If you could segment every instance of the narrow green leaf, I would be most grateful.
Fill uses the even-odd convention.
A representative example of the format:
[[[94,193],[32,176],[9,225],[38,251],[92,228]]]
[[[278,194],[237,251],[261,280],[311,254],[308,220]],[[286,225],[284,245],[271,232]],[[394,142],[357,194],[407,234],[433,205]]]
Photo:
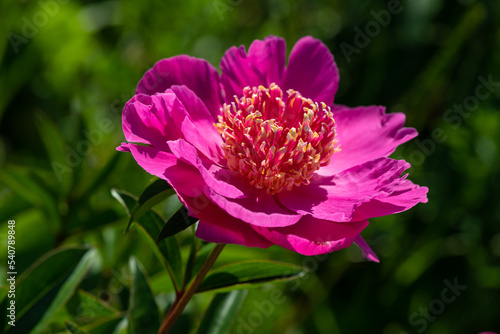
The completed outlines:
[[[303,269],[297,265],[272,261],[266,260],[254,260],[252,261],[245,261],[233,263],[212,270],[201,284],[197,292],[216,290],[228,291],[238,289],[243,289],[265,283],[278,281],[291,280],[301,277],[304,273]]]
[[[7,166],[3,171],[2,180],[13,190],[21,197],[39,207],[41,207],[47,204],[47,199],[52,197],[48,191],[28,174],[24,172],[16,166]]]
[[[157,180],[150,184],[143,192],[140,196],[138,201],[141,206],[145,204],[149,201],[168,190],[171,190],[172,188],[168,183],[168,182],[162,179],[157,179]]]
[[[159,243],[156,243],[154,239],[151,235],[146,226],[152,225],[154,221],[162,220],[153,212],[149,212],[141,218],[141,222],[135,223],[138,231],[140,234],[149,245],[157,257],[164,265],[172,279],[175,290],[179,292],[179,285],[182,280],[182,261],[180,251],[180,246],[176,238],[170,238]]]
[[[158,237],[158,241],[163,240],[180,232],[184,230],[198,221],[198,219],[188,216],[186,207],[181,207],[165,224],[162,229]]]
[[[77,265],[81,259],[87,252],[89,248],[83,247],[63,247],[50,252],[46,254],[26,270],[17,281],[16,308],[16,314],[18,319],[22,317],[27,310],[32,306],[53,287],[67,276]]]
[[[124,326],[126,328],[128,324],[128,321],[126,317],[123,318],[111,316],[113,317],[107,317],[101,318],[94,322],[83,327],[84,330],[91,334],[108,334],[112,333],[112,334],[121,332]]]
[[[97,189],[103,185],[105,181],[113,171],[118,165],[120,160],[124,156],[119,152],[115,152],[106,164],[100,171],[95,178],[86,189],[78,199],[77,203],[84,203],[91,195],[95,193]],[[86,179],[85,182],[89,182]]]
[[[122,215],[118,214],[115,209],[108,208],[103,209],[93,210],[87,210],[88,217],[82,218],[77,215],[71,216],[70,214],[71,219],[67,222],[66,228],[67,234],[71,234],[83,231],[89,231],[95,228],[100,228],[108,224],[110,224],[122,218]]]
[[[95,251],[86,247],[62,247],[46,254],[27,269],[19,278],[16,285],[16,330],[27,332],[31,331],[35,325],[42,327],[47,324],[56,311],[61,306],[69,299],[89,268],[90,264],[96,253]],[[41,328],[37,327],[33,332],[38,332]]]
[[[8,294],[9,286],[10,285],[3,285],[5,286],[0,286],[0,302],[2,302]]]
[[[132,278],[129,306],[128,312],[129,316],[129,333],[156,334],[160,325],[160,320],[159,309],[149,284],[148,279],[144,270],[136,258],[131,257],[129,264]]]
[[[122,205],[126,212],[129,217],[131,216],[131,211],[135,205],[137,201],[133,195],[129,193],[122,190],[119,190],[115,188],[112,188],[111,191],[112,196]]]
[[[32,333],[39,333],[46,327],[50,320],[61,306],[65,304],[73,294],[80,283],[88,271],[92,262],[95,258],[97,253],[96,249],[91,249],[84,255],[76,267],[64,283],[49,307],[45,312],[42,318],[31,332]]]
[[[32,203],[46,213],[49,217],[48,221],[53,232],[57,232],[60,225],[60,216],[56,200],[49,190],[44,187],[36,178],[32,177],[31,172],[27,171],[24,171],[16,166],[8,166],[3,168],[2,172],[0,172],[0,176],[3,182],[21,197]]]
[[[210,334],[229,333],[230,328],[241,308],[248,292],[247,290],[237,290],[226,293],[217,294],[212,301],[204,316],[197,334]]]
[[[138,219],[155,205],[163,201],[174,194],[175,192],[168,183],[164,180],[158,179],[147,187],[140,196],[135,206],[132,211],[127,228],[128,231],[133,221],[138,221]]]
[[[65,327],[67,332],[71,334],[88,334],[90,333],[82,329],[75,324],[71,322],[65,322]]]
[[[10,311],[6,309],[11,306],[10,305],[10,301],[6,298],[8,294],[9,289],[9,285],[5,285],[0,287],[0,308],[7,311],[5,311],[5,316],[0,319],[0,329],[4,328],[7,322],[13,320],[9,317],[10,313]],[[9,284],[8,281],[7,284]],[[8,275],[7,278],[9,277]]]
[[[66,141],[63,135],[57,126],[45,113],[38,111],[35,115],[37,122],[35,122],[37,128],[48,154],[53,170],[62,186],[57,188],[62,190],[61,194],[67,194],[71,188],[73,181],[73,168],[68,167],[66,164],[66,153],[65,149],[66,145]]]
[[[123,318],[121,320],[114,329],[112,333],[110,334],[124,334],[131,333],[128,331],[129,327],[129,322],[127,317]],[[92,333],[90,334],[94,334],[96,333]],[[108,333],[104,333],[102,334],[106,334]]]
[[[106,303],[95,296],[83,290],[79,290],[68,302],[66,305],[67,312],[71,315],[74,321],[81,325],[93,322],[102,318],[110,319],[120,317],[120,312],[113,308]]]
[[[173,282],[174,288],[178,291],[183,278],[182,273],[182,260],[180,252],[180,245],[177,238],[169,238],[160,242],[155,241],[163,225],[163,220],[154,210],[149,210],[139,218],[139,220],[136,224],[137,229],[140,234],[152,249],[154,253],[163,264],[169,273]],[[136,202],[135,198],[130,194],[116,189],[112,189],[112,194],[124,207],[127,212],[129,212]]]
[[[31,203],[24,198],[13,192],[10,192],[0,197],[0,221],[5,221],[11,219],[21,213],[33,207],[33,203]]]

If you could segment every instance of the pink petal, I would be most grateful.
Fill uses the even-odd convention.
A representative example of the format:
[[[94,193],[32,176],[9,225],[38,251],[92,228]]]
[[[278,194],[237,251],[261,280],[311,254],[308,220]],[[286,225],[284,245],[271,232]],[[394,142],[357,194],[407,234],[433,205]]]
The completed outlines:
[[[194,146],[207,157],[216,162],[221,164],[225,164],[221,147],[223,142],[221,135],[216,130],[212,117],[200,99],[190,90],[184,86],[173,86],[172,89],[167,90],[167,92],[173,92],[178,99],[179,103],[169,110],[171,116],[174,122],[180,130],[182,134],[181,138],[183,138]]]
[[[180,125],[180,129],[186,141],[191,144],[213,162],[221,165],[226,166],[227,162],[222,152],[222,138],[218,133],[214,133],[210,130],[206,128],[198,127],[189,120],[186,116]]]
[[[307,256],[324,254],[350,246],[353,241],[366,226],[368,226],[368,221],[340,223],[316,219],[308,215],[302,217],[300,221],[296,224],[285,227],[268,228],[251,225],[255,230],[270,241],[280,246]]]
[[[186,109],[187,113],[194,124],[206,127],[210,126],[210,127],[214,128],[214,123],[218,121],[217,117],[211,114],[201,99],[190,89],[184,85],[173,85],[170,89],[177,97]]]
[[[419,186],[406,179],[400,179],[399,184],[395,185],[394,190],[389,196],[383,195],[375,197],[369,201],[361,204],[355,211],[353,219],[356,220],[360,220],[402,212],[407,210],[419,203],[427,203],[427,198],[428,188]]]
[[[274,82],[280,84],[285,65],[286,57],[286,46],[285,41],[281,38],[270,36],[261,41],[257,40],[252,43],[247,54],[244,46],[237,47],[231,47],[222,58],[220,64],[222,71],[221,81],[224,87],[226,101],[234,101],[233,95],[241,96],[243,88],[247,86],[253,87],[261,85],[268,86]]]
[[[122,144],[116,148],[117,151],[126,152],[130,152],[130,149],[128,147],[129,143],[123,142],[122,143]]]
[[[380,158],[349,169],[330,177],[319,177],[312,179],[310,185],[302,186],[292,191],[284,191],[278,194],[278,198],[285,207],[300,214],[310,214],[319,219],[324,219],[332,221],[343,222],[373,217],[369,215],[354,218],[355,211],[364,203],[370,202],[374,199],[387,201],[392,204],[397,203],[410,197],[415,197],[416,201],[408,201],[406,209],[420,202],[426,201],[425,192],[421,190],[418,191],[419,197],[414,194],[406,194],[416,190],[410,187],[401,188],[402,180],[400,176],[403,171],[411,166],[404,161],[385,158]],[[383,214],[396,213],[388,210]],[[362,213],[373,213],[367,210]],[[394,196],[393,200],[388,198]]]
[[[124,143],[120,147],[121,151],[130,151],[137,162],[144,170],[153,175],[168,181],[177,192],[180,192],[192,197],[200,196],[203,192],[204,182],[199,173],[195,168],[181,161],[171,153],[165,152],[152,147]]]
[[[173,85],[185,85],[201,99],[215,119],[219,113],[222,102],[222,97],[219,84],[219,75],[217,70],[210,63],[205,60],[183,55],[161,60],[156,63],[153,68],[147,71],[139,83],[137,89],[137,93],[141,93],[151,95],[164,92]]]
[[[183,138],[194,145],[204,155],[218,163],[225,164],[221,148],[222,139],[213,125],[212,116],[198,97],[185,86],[173,86],[173,90],[169,89],[164,93],[159,93],[152,96],[141,94],[136,95],[126,104],[123,115],[123,128],[126,139],[131,142],[150,144],[164,151],[170,151],[166,142]]]
[[[291,52],[288,65],[283,78],[283,85],[284,91],[291,89],[298,91],[305,97],[311,99],[316,102],[323,102],[330,106],[333,102],[335,94],[338,88],[339,80],[339,72],[333,57],[329,49],[320,41],[309,36],[301,39],[297,42]]]
[[[201,210],[197,210],[196,218],[200,219],[196,232],[196,236],[209,242],[235,244],[244,245],[250,247],[254,247],[267,248],[273,244],[252,229],[249,224],[243,222],[231,216],[203,196],[204,198],[194,199],[183,197],[188,207],[195,207],[197,203],[207,203],[205,207]]]
[[[151,96],[140,94],[136,95],[125,105],[122,117],[122,122],[124,134],[127,141],[152,145],[163,150],[167,148],[166,141],[178,138],[180,134],[169,114],[167,106],[172,105],[176,99],[173,93],[161,94]]]
[[[417,136],[417,131],[412,128],[407,128],[403,127],[405,120],[405,115],[401,113],[385,114],[385,107],[379,106],[374,106],[350,108],[342,106],[335,106],[334,113],[334,117],[336,124],[337,138],[341,147],[341,151],[334,154],[329,165],[320,169],[318,173],[322,175],[331,175],[349,168],[380,157],[388,157],[400,144],[404,143]]]
[[[266,194],[266,190],[259,190],[248,184],[250,191],[243,191],[247,197],[240,199],[230,199],[220,195],[210,189],[205,193],[208,198],[222,209],[232,216],[252,225],[256,226],[273,227],[287,226],[292,225],[300,220],[301,216],[285,208],[277,202],[274,196]]]
[[[358,235],[354,240],[354,243],[362,250],[364,258],[370,261],[376,262],[379,263],[380,261],[376,254],[375,253],[361,236],[362,235]]]
[[[191,165],[197,169],[201,175],[206,185],[204,188],[208,187],[219,194],[226,197],[233,198],[239,198],[244,197],[243,192],[232,184],[231,181],[235,173],[215,165],[211,162],[206,160],[202,161],[195,148],[183,139],[177,139],[179,140],[167,142],[171,151],[177,158],[186,163]],[[210,168],[210,171],[206,166],[207,164]]]
[[[266,80],[266,85],[269,85],[274,82],[278,84],[280,83],[285,67],[286,59],[286,43],[284,39],[273,36],[268,36],[263,41],[259,40],[255,40],[250,46],[248,54],[248,60],[257,67],[264,76]]]

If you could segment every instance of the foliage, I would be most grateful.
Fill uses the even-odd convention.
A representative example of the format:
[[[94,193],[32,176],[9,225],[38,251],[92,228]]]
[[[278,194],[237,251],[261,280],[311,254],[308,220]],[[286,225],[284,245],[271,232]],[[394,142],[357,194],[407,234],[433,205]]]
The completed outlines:
[[[0,328],[11,333],[98,333],[155,332],[178,292],[186,287],[214,247],[192,237],[196,222],[185,217],[178,199],[167,186],[144,172],[129,155],[114,151],[122,139],[121,110],[143,73],[159,59],[182,53],[204,58],[216,66],[225,49],[273,34],[285,37],[289,48],[303,35],[311,34],[325,42],[335,55],[342,79],[336,103],[349,105],[382,104],[390,111],[405,111],[408,126],[416,127],[420,136],[393,154],[412,163],[411,180],[430,188],[429,202],[406,213],[374,220],[362,234],[382,260],[380,264],[362,262],[360,250],[354,247],[321,257],[304,257],[276,247],[265,250],[228,245],[171,332],[323,333],[476,333],[487,330],[500,330],[498,311],[500,304],[499,156],[500,136],[500,3],[484,0],[401,1],[402,11],[389,16],[390,22],[383,26],[381,13],[394,1],[236,1],[222,0],[166,2],[82,1],[44,0],[0,4],[4,42],[0,47],[0,232],[6,246],[7,220],[16,220],[17,326],[6,326],[5,316],[0,322]],[[467,287],[451,303],[442,302],[442,291],[456,280]],[[0,288],[1,307],[7,307],[6,286]],[[4,269],[8,251],[1,251],[0,264]],[[367,34],[368,25],[380,27],[378,33]],[[255,274],[256,259],[264,259],[258,267],[267,269]],[[429,309],[429,320],[419,313],[421,308]],[[358,51],[346,54],[345,42]],[[6,270],[1,270],[0,282],[6,282]],[[445,310],[436,312],[440,301]],[[363,43],[358,31],[366,33]]]

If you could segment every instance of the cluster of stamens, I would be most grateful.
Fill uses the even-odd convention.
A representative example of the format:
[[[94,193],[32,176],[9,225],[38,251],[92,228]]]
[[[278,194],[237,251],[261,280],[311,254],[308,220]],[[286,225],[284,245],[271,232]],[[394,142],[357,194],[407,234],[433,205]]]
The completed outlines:
[[[230,104],[225,104],[221,109],[222,113],[219,117],[219,121],[215,126],[224,139],[223,150],[229,169],[245,175],[256,188],[266,189],[268,194],[275,194],[285,189],[290,190],[295,186],[309,183],[313,173],[321,167],[329,164],[332,154],[340,149],[336,141],[335,122],[330,108],[323,101],[319,104],[301,96],[299,92],[289,89],[287,93],[287,98],[283,99],[283,92],[274,82],[268,89],[262,86],[243,89],[243,96]]]

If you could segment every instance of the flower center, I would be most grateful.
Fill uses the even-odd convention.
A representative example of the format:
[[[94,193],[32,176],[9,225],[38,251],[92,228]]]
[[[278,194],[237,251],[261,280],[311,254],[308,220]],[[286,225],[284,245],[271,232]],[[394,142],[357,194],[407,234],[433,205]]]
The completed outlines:
[[[324,103],[317,104],[310,99],[302,97],[300,93],[291,89],[287,91],[287,98],[283,99],[283,92],[274,82],[268,89],[262,86],[243,89],[243,95],[239,100],[235,95],[235,101],[222,107],[219,122],[215,124],[224,141],[222,148],[230,170],[237,171],[248,177],[252,185],[259,189],[267,189],[267,194],[276,194],[284,189],[290,190],[295,186],[309,183],[313,173],[321,167],[329,164],[332,154],[340,150],[336,140],[335,123],[331,109]]]

